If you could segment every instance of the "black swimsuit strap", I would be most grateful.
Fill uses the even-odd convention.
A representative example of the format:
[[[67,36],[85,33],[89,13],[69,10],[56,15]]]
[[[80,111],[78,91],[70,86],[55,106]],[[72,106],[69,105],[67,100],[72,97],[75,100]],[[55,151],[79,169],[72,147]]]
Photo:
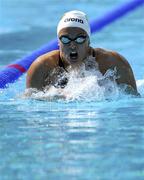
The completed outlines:
[[[96,53],[94,49],[92,51],[92,56],[95,57],[96,55]]]
[[[66,70],[61,58],[59,54],[59,66],[62,67],[67,73],[67,70]]]
[[[65,68],[61,58],[60,57],[59,55],[59,62],[58,63],[59,67],[63,68],[61,72],[61,68],[58,73],[59,73],[59,78],[58,76],[56,82],[53,83],[54,87],[59,88],[63,88],[67,85],[68,81],[68,79],[65,73],[64,72],[64,71],[68,72],[67,71]]]

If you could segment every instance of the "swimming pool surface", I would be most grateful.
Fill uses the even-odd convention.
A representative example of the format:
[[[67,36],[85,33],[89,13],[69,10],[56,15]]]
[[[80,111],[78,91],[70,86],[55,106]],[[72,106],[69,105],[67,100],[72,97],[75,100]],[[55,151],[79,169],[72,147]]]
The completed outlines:
[[[20,78],[16,83],[10,85],[9,89],[0,90],[0,180],[48,180],[58,179],[65,180],[111,180],[115,179],[122,180],[144,180],[144,79],[144,39],[143,32],[144,28],[143,7],[142,7],[107,27],[100,32],[91,37],[91,43],[93,47],[102,47],[115,50],[127,58],[133,69],[136,79],[141,98],[131,97],[118,92],[116,87],[113,93],[107,96],[103,89],[91,89],[94,79],[90,78],[87,92],[83,83],[79,85],[71,87],[71,92],[73,99],[63,100],[64,99],[49,100],[49,96],[38,93],[35,98],[25,98],[23,94],[25,90],[25,75]],[[105,0],[100,2],[97,0],[90,1],[84,0],[79,1],[73,0],[60,2],[56,0],[52,1],[43,0],[36,2],[33,0],[25,1],[21,0],[20,4],[18,0],[8,1],[2,0],[0,8],[1,21],[0,34],[0,69],[4,66],[28,54],[56,37],[56,26],[61,16],[66,11],[74,9],[78,9],[86,12],[90,19],[95,18],[121,3],[125,0]]]

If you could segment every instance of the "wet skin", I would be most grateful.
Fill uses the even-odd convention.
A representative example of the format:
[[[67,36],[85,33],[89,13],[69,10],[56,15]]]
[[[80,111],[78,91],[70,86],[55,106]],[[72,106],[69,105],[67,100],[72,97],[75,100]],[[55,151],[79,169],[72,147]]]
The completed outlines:
[[[116,52],[99,48],[94,48],[90,47],[90,41],[85,31],[79,28],[73,27],[70,28],[65,28],[60,31],[58,37],[64,36],[68,36],[70,39],[74,39],[79,36],[87,36],[86,40],[82,44],[78,44],[74,41],[72,41],[68,44],[63,44],[59,39],[59,50],[52,51],[41,56],[36,59],[32,64],[29,69],[27,74],[26,87],[29,88],[35,88],[39,90],[43,90],[46,86],[50,86],[52,85],[58,80],[59,72],[64,72],[66,71],[68,73],[70,69],[79,69],[80,67],[85,61],[88,57],[93,57],[95,61],[98,65],[99,71],[104,75],[109,69],[114,70],[116,68],[117,72],[116,76],[118,77],[116,80],[117,84],[121,85],[122,86],[126,84],[128,88],[126,89],[126,93],[128,93],[136,95],[138,94],[137,90],[136,83],[133,72],[127,60],[122,56]],[[63,66],[64,67],[60,67],[59,62],[59,58],[60,56]]]

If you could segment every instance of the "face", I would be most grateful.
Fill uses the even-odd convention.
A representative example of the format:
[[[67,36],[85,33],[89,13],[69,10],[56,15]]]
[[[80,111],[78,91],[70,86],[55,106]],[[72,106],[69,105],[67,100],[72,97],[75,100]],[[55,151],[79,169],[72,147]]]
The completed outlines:
[[[68,27],[61,30],[58,35],[59,39],[59,43],[60,53],[61,58],[69,64],[73,66],[75,66],[80,65],[83,61],[88,55],[89,49],[89,38],[87,34],[83,29],[75,27]]]

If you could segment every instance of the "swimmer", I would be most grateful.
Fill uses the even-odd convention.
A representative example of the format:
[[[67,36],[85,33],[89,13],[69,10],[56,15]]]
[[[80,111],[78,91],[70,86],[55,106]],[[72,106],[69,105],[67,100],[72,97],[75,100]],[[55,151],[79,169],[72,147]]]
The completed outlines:
[[[100,48],[92,48],[90,45],[90,27],[87,19],[86,14],[80,11],[75,10],[65,13],[58,24],[57,29],[57,34],[59,46],[59,50],[55,50],[45,54],[39,57],[33,62],[28,71],[26,81],[26,88],[34,88],[38,90],[43,90],[47,87],[53,86],[57,88],[63,88],[67,85],[68,81],[67,75],[73,70],[78,71],[84,64],[86,69],[98,69],[103,76],[110,70],[114,71],[115,77],[109,77],[114,81],[121,87],[126,87],[125,90],[126,93],[134,95],[138,95],[135,78],[131,67],[127,60],[123,56],[118,53],[113,51]]]

